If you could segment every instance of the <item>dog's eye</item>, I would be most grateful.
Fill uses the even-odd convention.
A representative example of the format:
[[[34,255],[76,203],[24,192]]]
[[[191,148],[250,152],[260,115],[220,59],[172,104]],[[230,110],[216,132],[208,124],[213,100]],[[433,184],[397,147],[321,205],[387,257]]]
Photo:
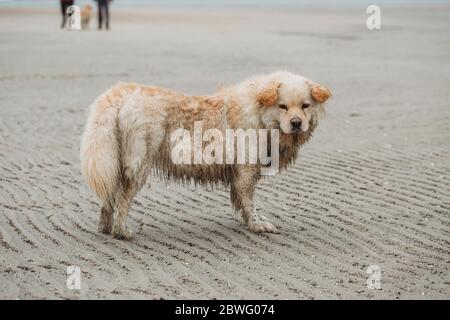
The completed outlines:
[[[286,105],[284,104],[279,104],[279,107],[282,109],[287,110],[288,109]]]
[[[305,103],[302,105],[302,109],[306,109],[311,105],[306,103]]]

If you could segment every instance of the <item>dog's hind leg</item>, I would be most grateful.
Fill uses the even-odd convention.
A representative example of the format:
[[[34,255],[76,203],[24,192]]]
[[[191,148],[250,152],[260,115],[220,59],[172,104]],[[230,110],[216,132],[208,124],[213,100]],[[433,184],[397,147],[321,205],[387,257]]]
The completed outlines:
[[[102,233],[109,234],[111,233],[112,228],[114,220],[113,216],[114,212],[114,201],[112,200],[108,200],[103,203],[102,203],[100,211],[100,220],[98,226],[98,231]]]
[[[142,187],[145,183],[150,172],[151,162],[142,166],[133,175],[128,168],[123,169],[122,182],[122,187],[118,194],[116,199],[117,209],[117,214],[114,220],[112,231],[113,236],[118,239],[130,240],[132,237],[132,231],[126,228],[126,223],[130,205],[135,195]]]
[[[126,224],[129,208],[133,198],[139,190],[140,186],[134,178],[128,177],[124,175],[122,182],[122,188],[119,192],[117,198],[117,210],[118,212],[113,224],[112,232],[113,236],[118,239],[130,240],[132,237],[132,232],[126,228]]]
[[[239,166],[231,184],[231,201],[240,221],[252,232],[276,232],[277,228],[264,217],[257,215],[254,211],[253,199],[255,188],[260,176],[258,168],[249,166]]]

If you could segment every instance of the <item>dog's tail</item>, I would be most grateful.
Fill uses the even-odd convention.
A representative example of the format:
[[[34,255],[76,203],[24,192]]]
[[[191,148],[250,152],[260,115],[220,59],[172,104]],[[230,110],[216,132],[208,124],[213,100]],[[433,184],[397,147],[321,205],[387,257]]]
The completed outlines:
[[[97,99],[92,106],[86,127],[82,138],[80,150],[81,166],[82,173],[91,189],[95,192],[100,201],[105,202],[113,202],[120,184],[120,174],[121,170],[119,134],[118,121],[118,113],[120,108],[123,103],[123,98],[120,86],[111,89]]]

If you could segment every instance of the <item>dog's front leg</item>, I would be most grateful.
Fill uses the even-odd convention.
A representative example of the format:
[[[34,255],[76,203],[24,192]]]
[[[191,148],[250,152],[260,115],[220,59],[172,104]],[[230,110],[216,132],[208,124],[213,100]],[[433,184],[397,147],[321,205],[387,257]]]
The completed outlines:
[[[231,183],[231,201],[235,210],[239,220],[252,232],[275,232],[277,231],[276,227],[263,216],[257,215],[254,210],[253,199],[256,185],[260,177],[259,168],[252,166],[247,166],[243,165],[238,167]]]

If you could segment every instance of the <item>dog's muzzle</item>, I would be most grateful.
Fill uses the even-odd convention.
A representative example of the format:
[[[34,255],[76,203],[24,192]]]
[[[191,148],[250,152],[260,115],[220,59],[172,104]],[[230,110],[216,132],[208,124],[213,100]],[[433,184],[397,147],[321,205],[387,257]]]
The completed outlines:
[[[301,127],[302,123],[302,120],[300,118],[296,117],[292,119],[291,118],[290,123],[292,127],[293,131],[299,131]]]

